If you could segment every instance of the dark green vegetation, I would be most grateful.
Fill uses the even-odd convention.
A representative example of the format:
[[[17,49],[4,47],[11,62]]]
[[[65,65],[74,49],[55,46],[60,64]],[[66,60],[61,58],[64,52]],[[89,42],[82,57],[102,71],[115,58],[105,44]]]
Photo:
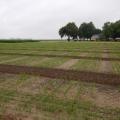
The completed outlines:
[[[72,80],[68,81],[61,79],[55,79],[26,75],[24,73],[20,75],[0,74],[0,120],[2,117],[2,115],[6,115],[11,114],[23,120],[29,119],[34,120],[120,120],[120,86],[113,86],[103,85],[92,83],[88,83]],[[120,58],[120,43],[118,42],[61,42],[44,42],[40,42],[8,43],[0,43],[0,53],[18,53],[22,54],[24,53],[31,54],[35,54],[64,55],[89,56],[92,57],[107,57]],[[26,66],[45,67],[54,68],[82,70],[98,72],[102,72],[106,73],[107,72],[116,74],[120,74],[120,61],[88,60],[81,59],[75,60],[70,58],[58,57],[47,57],[14,55],[0,54],[0,64],[21,65]]]
[[[79,37],[80,40],[97,40],[101,39],[105,40],[103,39],[108,40],[116,40],[120,38],[120,20],[118,21],[117,21],[114,23],[109,22],[105,23],[102,30],[99,29],[95,27],[95,26],[92,22],[88,23],[82,23],[79,28],[76,26],[74,22],[70,23],[69,23],[65,26],[61,28],[60,27],[59,34],[62,37],[60,38],[67,37],[68,37],[68,41],[70,41],[70,39],[72,39],[76,41],[76,39],[77,41]]]
[[[118,21],[117,21],[114,23],[108,22],[104,24],[103,29],[103,35],[105,36],[106,40],[109,40],[111,38],[114,40],[116,40],[116,38],[120,38],[120,20]]]

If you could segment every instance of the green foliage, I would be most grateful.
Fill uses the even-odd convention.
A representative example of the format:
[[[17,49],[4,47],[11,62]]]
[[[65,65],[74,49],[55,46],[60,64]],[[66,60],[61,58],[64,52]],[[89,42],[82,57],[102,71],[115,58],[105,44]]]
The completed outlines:
[[[70,38],[75,39],[77,39],[78,33],[78,28],[75,24],[74,22],[70,22],[72,23],[68,23],[66,26],[62,27],[59,31],[59,35],[60,35],[62,39],[65,35],[66,36],[68,37],[68,41],[70,41]]]
[[[104,24],[103,29],[103,33],[106,39],[109,40],[111,37],[114,41],[116,38],[120,38],[120,20],[118,21],[117,21],[114,23],[108,22]]]
[[[95,34],[100,34],[101,32],[101,30],[100,29],[96,29],[93,23],[92,22],[88,23],[85,23],[81,24],[81,25],[78,30],[78,27],[74,24],[76,23],[73,22],[69,23],[65,26],[61,28],[60,27],[59,34],[61,37],[62,38],[66,36],[68,37],[68,41],[70,41],[71,37],[74,41],[76,39],[77,41],[78,37],[80,38],[84,38],[91,39],[91,37]]]
[[[79,28],[79,38],[84,38],[91,39],[92,35],[94,34],[96,29],[93,23],[91,22],[89,23],[85,23],[81,24],[81,26]]]
[[[102,39],[105,38],[106,40],[110,40],[111,37],[112,39],[116,40],[116,38],[120,38],[120,20],[117,21],[113,23],[109,22],[106,22],[103,27],[103,30],[99,29],[94,26],[93,22],[85,23],[87,22],[82,23],[79,28],[76,26],[74,22],[69,23],[65,26],[63,27],[59,30],[59,34],[61,37],[62,38],[67,36],[68,37],[68,41],[70,41],[71,37],[74,41],[74,39],[78,39],[78,36],[81,40],[81,38],[84,39],[90,39],[91,41],[91,37],[94,35],[98,34],[100,39],[101,37]]]

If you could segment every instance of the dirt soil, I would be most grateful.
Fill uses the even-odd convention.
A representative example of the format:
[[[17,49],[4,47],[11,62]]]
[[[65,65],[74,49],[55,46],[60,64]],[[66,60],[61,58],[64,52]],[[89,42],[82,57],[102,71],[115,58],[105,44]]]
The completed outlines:
[[[82,99],[87,101],[89,100],[96,104],[97,106],[102,107],[107,107],[116,108],[120,108],[120,91],[115,87],[109,86],[99,85],[95,88],[97,89],[91,90],[88,89],[88,91],[84,92],[81,98]]]
[[[82,71],[70,70],[57,69],[51,68],[44,68],[34,67],[22,66],[10,65],[6,65],[0,64],[0,72],[2,73],[19,74],[23,73],[33,75],[43,76],[53,78],[55,78],[69,80],[83,81],[88,82],[92,82],[102,84],[116,85],[120,85],[120,75],[114,74],[101,73],[91,72]]]

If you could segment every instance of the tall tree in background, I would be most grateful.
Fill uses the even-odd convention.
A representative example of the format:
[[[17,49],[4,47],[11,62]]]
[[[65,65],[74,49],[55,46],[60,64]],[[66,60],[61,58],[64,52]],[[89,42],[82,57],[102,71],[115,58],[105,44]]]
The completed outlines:
[[[69,22],[66,26],[68,34],[73,40],[76,39],[77,39],[78,33],[78,28],[74,22],[70,23]]]
[[[86,38],[85,35],[86,37],[87,24],[86,23],[82,23],[80,27],[79,26],[78,35],[80,39],[83,38],[85,39]]]
[[[94,34],[101,34],[102,32],[102,30],[97,28],[96,28],[94,32]]]
[[[61,28],[60,27],[59,34],[61,37],[62,38],[67,36],[69,42],[71,40],[69,39],[77,40],[78,36],[81,40],[81,38],[84,39],[90,39],[91,41],[91,37],[94,35],[98,35],[100,39],[101,36],[101,39],[112,40],[110,39],[116,40],[116,38],[120,38],[120,20],[117,21],[113,23],[109,22],[107,22],[105,23],[102,30],[99,29],[95,27],[93,23],[92,22],[86,23],[85,22],[81,24],[79,28],[78,28],[74,22],[71,22],[69,23],[65,26]]]
[[[110,38],[114,40],[116,40],[116,38],[120,38],[120,20],[118,21],[117,21],[114,23],[112,23],[108,22],[104,24],[103,29],[103,33],[106,39],[107,40],[111,39]]]
[[[95,27],[93,23],[91,22],[87,24],[88,28],[87,26],[87,36],[86,37],[91,40],[91,38],[95,33],[96,28]]]
[[[114,24],[116,25],[116,29],[117,37],[120,38],[120,20],[119,20]]]
[[[66,27],[62,27],[61,29],[60,27],[59,34],[61,38],[62,38],[66,36]]]
[[[109,39],[111,35],[111,23],[110,22],[106,22],[105,24],[104,22],[103,31],[103,35],[104,35],[106,40],[110,40]]]
[[[85,23],[81,24],[80,28],[79,26],[79,32],[78,30],[79,36],[79,38],[90,39],[91,41],[91,38],[94,34],[96,29],[93,23],[91,22],[89,23]]]
[[[114,40],[116,40],[117,37],[120,38],[120,20],[118,21],[114,22],[116,23],[111,23],[110,28],[110,37]]]
[[[74,24],[76,23],[73,22],[69,23],[65,26],[61,28],[60,27],[59,34],[61,37],[61,38],[65,36],[69,37],[68,38],[68,41],[70,41],[71,37],[73,39],[77,39],[78,33],[78,27]]]

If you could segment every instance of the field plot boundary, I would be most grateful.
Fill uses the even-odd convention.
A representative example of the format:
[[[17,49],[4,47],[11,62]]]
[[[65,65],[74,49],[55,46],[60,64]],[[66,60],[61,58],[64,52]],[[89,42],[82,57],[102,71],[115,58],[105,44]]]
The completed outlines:
[[[10,65],[6,65],[0,64],[0,72],[2,73],[19,74],[24,74],[22,73],[26,74],[42,76],[52,78],[59,79],[72,80],[88,82],[92,82],[101,84],[114,85],[120,85],[120,75],[114,74],[97,73],[95,72],[78,71],[74,70],[66,70],[60,69],[46,68],[30,67],[22,66]]]
[[[35,56],[48,57],[61,57],[75,59],[81,59],[94,60],[98,60],[111,61],[120,61],[120,58],[116,58],[108,57],[110,58],[104,57],[91,57],[87,56],[89,57],[85,56],[79,56],[65,55],[56,55],[42,54],[29,54],[21,53],[23,54],[19,53],[0,53],[0,54],[5,55],[15,55],[28,56]]]

